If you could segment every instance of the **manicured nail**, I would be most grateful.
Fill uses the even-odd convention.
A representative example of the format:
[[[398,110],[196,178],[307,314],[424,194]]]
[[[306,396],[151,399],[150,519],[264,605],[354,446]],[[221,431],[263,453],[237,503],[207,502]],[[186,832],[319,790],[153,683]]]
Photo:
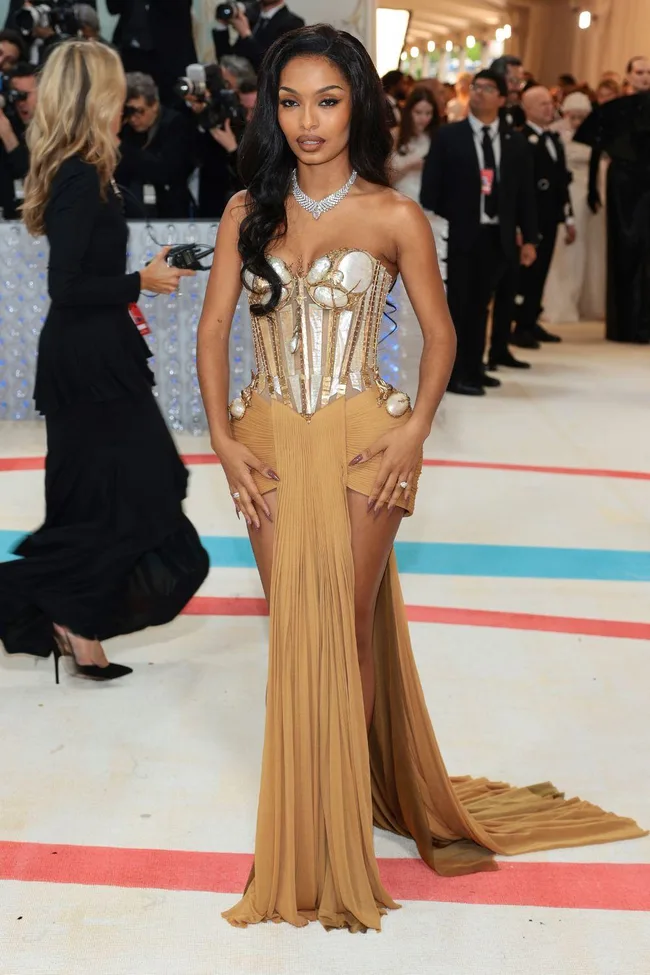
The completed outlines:
[[[239,509],[236,509],[236,513],[237,515],[239,521],[241,517],[241,515]]]
[[[368,509],[372,508],[375,502],[375,499],[369,496],[367,504]]]
[[[362,454],[358,455],[350,461],[349,466],[353,466],[359,463],[362,459]]]
[[[279,482],[280,480],[279,476],[273,471],[269,469],[268,476],[268,477],[274,480]]]
[[[394,505],[393,504],[389,504],[387,508],[387,512],[389,513],[394,509]]]

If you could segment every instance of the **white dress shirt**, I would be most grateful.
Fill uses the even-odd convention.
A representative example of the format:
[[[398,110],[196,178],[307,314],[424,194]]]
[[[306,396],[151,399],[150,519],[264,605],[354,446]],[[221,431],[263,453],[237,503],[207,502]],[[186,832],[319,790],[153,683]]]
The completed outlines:
[[[550,156],[554,162],[558,162],[558,156],[557,149],[553,141],[553,138],[549,130],[541,127],[532,122],[528,121],[527,124],[533,131],[536,135],[542,139]]]
[[[484,123],[470,113],[468,117],[474,138],[474,142],[480,170],[485,169],[485,163],[483,149],[483,135]],[[500,126],[500,121],[498,117],[488,127],[491,140],[496,164],[496,179],[500,178],[501,149]],[[485,197],[481,192],[480,205],[480,222],[484,225],[499,225],[499,216],[491,217],[485,213]]]

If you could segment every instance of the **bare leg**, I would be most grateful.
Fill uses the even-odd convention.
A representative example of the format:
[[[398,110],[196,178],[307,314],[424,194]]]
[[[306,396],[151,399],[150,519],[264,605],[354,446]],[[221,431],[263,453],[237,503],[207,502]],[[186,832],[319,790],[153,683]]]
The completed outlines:
[[[376,601],[390,553],[403,516],[403,510],[397,506],[390,514],[385,508],[376,516],[368,510],[366,496],[348,490],[348,501],[350,517],[352,548],[355,577],[355,618],[357,649],[363,692],[366,726],[368,730],[372,722],[375,696],[375,673],[373,653],[373,630]]]

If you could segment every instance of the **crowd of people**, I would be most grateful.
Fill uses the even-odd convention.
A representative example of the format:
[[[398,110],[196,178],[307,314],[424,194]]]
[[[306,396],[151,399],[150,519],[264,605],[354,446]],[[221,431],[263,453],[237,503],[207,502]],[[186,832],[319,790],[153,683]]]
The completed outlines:
[[[215,50],[214,63],[199,66],[192,31],[191,0],[160,0],[154,14],[139,0],[107,0],[108,12],[119,17],[111,40],[102,38],[95,0],[73,6],[75,22],[62,22],[50,13],[48,22],[26,18],[23,0],[12,0],[0,44],[0,206],[5,219],[15,219],[20,201],[15,191],[29,170],[24,130],[34,114],[38,74],[53,48],[71,33],[111,45],[119,52],[127,77],[128,86],[120,140],[121,162],[115,176],[124,196],[128,218],[194,219],[220,219],[228,200],[241,188],[237,172],[237,150],[257,99],[257,70],[268,47],[283,34],[305,23],[280,0],[263,0],[245,13],[241,4],[221,4],[213,33]]]
[[[462,73],[454,86],[435,78],[416,80],[395,69],[382,79],[394,144],[391,168],[393,186],[449,225],[445,243],[448,298],[458,335],[459,353],[449,391],[478,396],[501,384],[494,372],[500,368],[530,368],[511,349],[532,350],[561,338],[546,328],[554,323],[606,317],[608,338],[650,342],[637,240],[629,242],[623,214],[627,199],[615,194],[617,166],[615,136],[638,101],[632,96],[650,90],[650,59],[633,57],[624,77],[607,70],[594,89],[563,73],[550,90],[537,83],[518,58],[504,55],[478,74]],[[213,29],[214,63],[198,65],[192,33],[191,0],[160,2],[153,17],[148,4],[130,0],[107,0],[108,10],[119,18],[111,41],[102,39],[94,0],[74,7],[79,35],[111,44],[119,52],[128,82],[120,135],[120,162],[115,174],[128,218],[218,219],[241,185],[237,152],[257,100],[257,73],[265,52],[276,39],[304,23],[280,0],[263,0],[257,5],[220,4]],[[24,3],[12,1],[4,30],[0,35],[0,204],[5,220],[18,217],[21,181],[30,166],[24,133],[37,105],[37,73],[64,33],[62,26],[24,20]],[[607,237],[628,255],[617,262],[607,242]],[[491,308],[491,339],[486,342]],[[522,163],[509,165],[517,152]],[[466,287],[470,269],[474,286]]]
[[[448,391],[478,397],[501,383],[493,373],[502,367],[527,370],[531,364],[513,355],[512,347],[533,350],[561,339],[544,326],[554,323],[606,317],[608,339],[649,343],[647,283],[644,274],[649,249],[642,230],[635,234],[634,210],[649,181],[647,151],[641,144],[650,129],[650,60],[642,56],[630,59],[624,78],[607,70],[595,90],[564,74],[550,90],[537,82],[516,56],[503,56],[475,75],[461,74],[454,89],[436,79],[415,80],[395,69],[382,78],[394,138],[393,185],[432,213],[447,220],[447,288],[449,305],[458,335],[458,354]],[[619,189],[624,181],[633,194],[622,199]]]

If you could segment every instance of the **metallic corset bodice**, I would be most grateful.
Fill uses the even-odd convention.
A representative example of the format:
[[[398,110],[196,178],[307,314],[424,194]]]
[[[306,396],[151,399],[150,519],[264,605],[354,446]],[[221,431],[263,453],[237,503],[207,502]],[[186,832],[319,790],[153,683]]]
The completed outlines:
[[[256,367],[251,384],[242,394],[243,407],[252,391],[278,399],[307,418],[336,399],[377,387],[384,402],[394,391],[382,381],[377,368],[378,336],[392,277],[380,261],[365,251],[346,249],[332,252],[314,261],[305,274],[295,274],[279,257],[268,258],[283,284],[280,302],[268,315],[251,316]],[[263,305],[270,292],[268,283],[262,278],[249,275],[244,277],[250,303]]]

